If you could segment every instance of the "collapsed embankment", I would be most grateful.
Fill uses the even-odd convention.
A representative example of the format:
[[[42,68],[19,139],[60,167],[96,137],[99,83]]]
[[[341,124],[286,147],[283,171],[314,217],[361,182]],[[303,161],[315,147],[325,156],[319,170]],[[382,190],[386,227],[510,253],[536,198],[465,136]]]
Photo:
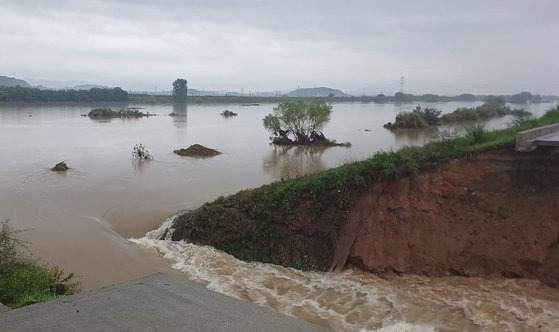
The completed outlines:
[[[353,242],[347,258],[350,262],[370,271],[395,271],[431,275],[454,274],[470,276],[501,275],[507,277],[537,278],[549,284],[558,285],[559,281],[559,161],[550,159],[544,154],[514,154],[509,148],[480,153],[471,158],[452,161],[416,176],[390,181],[362,194],[361,201],[352,213],[360,217],[348,221],[359,224],[350,231],[342,233],[341,243],[348,237]]]
[[[509,277],[535,278],[559,287],[559,161],[550,159],[545,150],[525,154],[515,153],[512,144],[518,131],[559,121],[559,108],[554,108],[543,117],[497,132],[476,132],[449,139],[444,138],[421,147],[407,147],[395,152],[379,152],[369,159],[296,179],[278,182],[218,199],[177,218],[172,225],[171,239],[213,246],[244,260],[274,263],[301,269],[340,270],[349,263],[374,272],[416,273],[426,275],[504,276]]]
[[[262,222],[237,202],[249,199],[258,205],[258,197],[220,198],[221,204],[207,204],[198,210],[182,216],[174,222],[173,240],[187,239],[193,242],[212,245],[242,258],[312,269],[341,269],[348,262],[370,271],[440,275],[456,274],[470,276],[501,275],[507,277],[537,278],[556,287],[559,283],[559,160],[550,160],[545,153],[517,154],[509,147],[479,153],[470,157],[450,161],[416,175],[378,181],[352,195],[346,211],[335,204],[325,204],[322,211],[315,211],[310,199],[302,199],[294,208],[275,213],[268,222]],[[251,196],[251,191],[245,191],[236,196]]]

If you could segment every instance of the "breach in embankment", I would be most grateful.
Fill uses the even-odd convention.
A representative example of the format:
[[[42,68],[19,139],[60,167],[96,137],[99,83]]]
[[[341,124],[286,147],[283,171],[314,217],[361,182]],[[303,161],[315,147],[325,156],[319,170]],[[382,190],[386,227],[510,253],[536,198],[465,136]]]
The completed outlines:
[[[559,160],[552,160],[544,148],[528,154],[514,153],[513,143],[517,132],[559,121],[559,108],[555,108],[539,119],[523,121],[502,131],[488,132],[481,126],[452,138],[444,137],[421,147],[407,147],[395,152],[379,152],[370,159],[291,180],[278,182],[218,199],[177,218],[172,227],[171,239],[210,245],[243,259],[274,263],[304,269],[339,270],[349,263],[374,272],[414,273],[428,275],[500,276],[534,278],[557,287],[559,280]]]

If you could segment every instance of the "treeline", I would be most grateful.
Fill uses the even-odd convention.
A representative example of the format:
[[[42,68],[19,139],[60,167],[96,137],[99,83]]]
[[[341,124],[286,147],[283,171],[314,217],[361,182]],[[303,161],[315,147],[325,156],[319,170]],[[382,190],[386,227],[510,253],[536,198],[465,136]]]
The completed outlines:
[[[439,102],[458,101],[463,102],[484,101],[490,96],[484,95],[462,94],[455,96],[443,96],[432,94],[415,95],[398,92],[393,96],[387,96],[383,94],[380,94],[374,97],[367,97],[363,96],[362,98],[370,98],[371,101],[379,103],[392,102]],[[547,96],[535,95],[529,92],[522,92],[517,94],[501,96],[505,102],[520,104],[550,102],[557,101],[559,98],[555,96]]]
[[[63,90],[43,90],[35,88],[26,88],[18,86],[14,87],[6,87],[0,86],[0,102],[83,102],[128,101],[128,93],[124,90],[118,87],[112,88],[92,88],[88,90],[75,90],[71,89]]]

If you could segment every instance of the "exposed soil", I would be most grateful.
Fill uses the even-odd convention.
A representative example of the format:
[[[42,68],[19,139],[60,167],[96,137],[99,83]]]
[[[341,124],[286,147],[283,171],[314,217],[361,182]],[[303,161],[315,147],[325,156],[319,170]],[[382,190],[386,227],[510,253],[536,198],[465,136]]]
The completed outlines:
[[[467,159],[455,160],[422,172],[414,177],[405,177],[373,183],[365,191],[352,193],[350,210],[344,211],[325,201],[324,210],[317,216],[309,200],[302,199],[296,208],[271,216],[274,237],[267,237],[254,230],[263,224],[254,220],[239,203],[242,199],[219,205],[207,205],[174,223],[173,240],[188,239],[197,243],[212,245],[221,249],[242,248],[238,241],[245,241],[247,246],[261,250],[264,260],[288,266],[326,270],[340,270],[349,263],[375,273],[411,273],[425,275],[501,276],[515,278],[534,278],[554,286],[559,287],[559,160],[550,160],[546,153],[515,154],[511,148],[479,153]]]
[[[176,150],[174,150],[174,153],[177,154],[181,156],[198,157],[211,157],[222,154],[222,153],[218,151],[204,146],[199,144],[194,144],[187,148],[183,148]]]
[[[501,275],[507,277],[536,278],[555,286],[559,286],[559,161],[549,159],[544,153],[518,154],[508,150],[479,153],[473,158],[453,161],[412,178],[404,178],[388,182],[378,194],[370,190],[367,194],[369,203],[358,207],[364,216],[356,233],[345,232],[341,237],[348,236],[356,239],[349,254],[349,261],[367,270],[378,272],[390,271],[428,275],[455,274],[469,276]]]

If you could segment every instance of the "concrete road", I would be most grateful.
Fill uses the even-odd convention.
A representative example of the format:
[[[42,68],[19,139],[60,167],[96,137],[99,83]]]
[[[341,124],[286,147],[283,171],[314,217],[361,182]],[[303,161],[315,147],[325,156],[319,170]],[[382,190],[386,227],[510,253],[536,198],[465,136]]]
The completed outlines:
[[[151,276],[85,293],[79,294],[0,313],[0,331],[326,331],[324,328],[302,321],[211,291],[196,284],[180,280],[161,274],[156,274]]]

